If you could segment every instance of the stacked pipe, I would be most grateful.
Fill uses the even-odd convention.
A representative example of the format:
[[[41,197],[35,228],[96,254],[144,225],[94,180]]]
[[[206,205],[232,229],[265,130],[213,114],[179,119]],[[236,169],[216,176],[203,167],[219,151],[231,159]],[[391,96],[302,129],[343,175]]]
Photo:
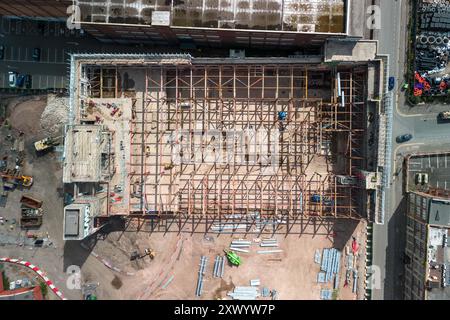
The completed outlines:
[[[225,258],[222,256],[216,256],[216,257],[213,269],[213,277],[216,278],[222,278],[224,273],[225,262]]]
[[[260,242],[260,247],[278,247],[278,244],[277,239],[270,238],[272,239],[263,239],[261,243]]]
[[[251,242],[252,241],[240,240],[233,240],[230,245],[230,249],[233,251],[247,253],[250,251],[245,249],[246,248],[250,248]]]
[[[241,229],[247,229],[247,224],[242,224],[229,223],[225,224],[214,224],[211,228],[212,231],[214,232],[223,233],[227,231],[231,231]]]
[[[333,276],[339,274],[340,264],[341,252],[333,248],[329,249],[325,249],[323,250],[321,267],[321,271],[325,271],[325,282],[330,282],[328,281],[332,280]]]
[[[205,272],[207,260],[207,257],[203,256],[202,256],[200,260],[200,267],[198,276],[198,280],[196,290],[196,296],[200,297],[202,293],[203,287],[203,277]]]

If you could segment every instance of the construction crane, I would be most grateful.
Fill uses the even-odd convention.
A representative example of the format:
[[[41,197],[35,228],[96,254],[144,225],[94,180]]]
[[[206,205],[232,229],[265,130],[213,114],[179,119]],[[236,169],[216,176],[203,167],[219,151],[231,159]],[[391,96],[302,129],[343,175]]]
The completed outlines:
[[[0,173],[1,178],[5,180],[11,180],[15,181],[12,183],[21,185],[25,187],[30,187],[33,183],[33,177],[31,176],[19,175],[21,176],[16,176],[4,173]]]
[[[48,137],[41,140],[37,141],[34,143],[35,149],[37,152],[41,152],[46,150],[54,146],[56,146],[60,144],[59,138],[60,140],[61,136],[59,136],[54,138],[52,137]]]

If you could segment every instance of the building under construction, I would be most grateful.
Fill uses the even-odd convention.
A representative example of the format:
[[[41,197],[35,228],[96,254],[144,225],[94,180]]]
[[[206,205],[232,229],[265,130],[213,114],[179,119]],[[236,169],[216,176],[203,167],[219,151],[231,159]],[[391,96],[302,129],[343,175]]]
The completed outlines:
[[[298,58],[195,58],[188,55],[130,55],[78,54],[72,56],[71,73],[71,119],[67,126],[64,159],[64,180],[66,191],[73,196],[75,204],[94,198],[103,200],[104,205],[95,205],[96,211],[90,217],[105,218],[117,215],[141,218],[165,224],[163,229],[183,230],[188,225],[205,224],[205,230],[246,229],[286,225],[288,230],[299,222],[312,217],[318,221],[334,218],[362,219],[373,208],[368,196],[380,184],[376,170],[368,170],[368,117],[371,100],[378,95],[380,61],[334,61],[328,57],[318,57],[316,63]]]

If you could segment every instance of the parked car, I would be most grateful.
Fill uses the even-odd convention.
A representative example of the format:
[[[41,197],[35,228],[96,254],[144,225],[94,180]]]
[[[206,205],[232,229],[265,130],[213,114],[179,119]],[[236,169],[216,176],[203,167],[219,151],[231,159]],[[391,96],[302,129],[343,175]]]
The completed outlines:
[[[388,90],[390,91],[394,89],[395,85],[395,78],[393,77],[389,77],[388,86]]]
[[[32,79],[31,75],[27,74],[26,76],[25,74],[25,78],[24,82],[25,86],[27,89],[31,89],[32,87]]]
[[[21,88],[24,86],[25,80],[25,75],[18,75],[16,81],[16,87]]]
[[[3,60],[4,59],[4,55],[5,49],[4,45],[0,45],[0,60]]]
[[[18,73],[14,71],[10,71],[9,70],[8,75],[9,86],[13,88],[17,86],[16,85]]]
[[[422,184],[422,174],[420,173],[416,173],[415,180],[416,184]]]
[[[39,48],[34,48],[33,50],[32,57],[33,61],[40,61],[40,57],[41,49]]]
[[[397,143],[401,143],[406,142],[412,139],[413,138],[412,134],[403,134],[405,135],[401,135],[396,138]]]
[[[426,185],[429,183],[429,178],[428,174],[424,173],[423,175],[422,173],[422,182],[425,186]]]

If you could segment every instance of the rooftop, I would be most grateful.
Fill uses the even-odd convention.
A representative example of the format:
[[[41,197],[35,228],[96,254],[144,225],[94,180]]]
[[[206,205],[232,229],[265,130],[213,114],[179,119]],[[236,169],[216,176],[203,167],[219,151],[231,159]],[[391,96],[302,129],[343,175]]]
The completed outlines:
[[[69,153],[66,149],[63,173],[63,180],[65,183],[78,182],[96,182],[101,180],[101,138],[102,127],[95,125],[71,126],[65,135],[66,144],[72,146],[72,147]]]
[[[84,238],[92,232],[94,225],[94,218],[99,215],[101,210],[105,211],[106,207],[102,207],[102,199],[95,197],[81,197],[76,200],[77,202],[69,205],[64,208],[64,240],[79,240]]]
[[[427,249],[428,267],[427,282],[428,290],[425,297],[429,300],[450,300],[450,248],[448,244],[449,229],[445,228],[431,227],[429,229]]]
[[[432,225],[444,226],[445,227],[450,227],[450,200],[436,199],[431,199],[429,205],[429,212],[428,223]]]
[[[193,0],[187,1],[181,0],[137,0],[114,2],[106,0],[98,0],[94,2],[86,0],[74,0],[80,8],[82,22],[165,26],[187,28],[199,28],[284,31],[330,33],[346,33],[346,0],[205,0]]]

